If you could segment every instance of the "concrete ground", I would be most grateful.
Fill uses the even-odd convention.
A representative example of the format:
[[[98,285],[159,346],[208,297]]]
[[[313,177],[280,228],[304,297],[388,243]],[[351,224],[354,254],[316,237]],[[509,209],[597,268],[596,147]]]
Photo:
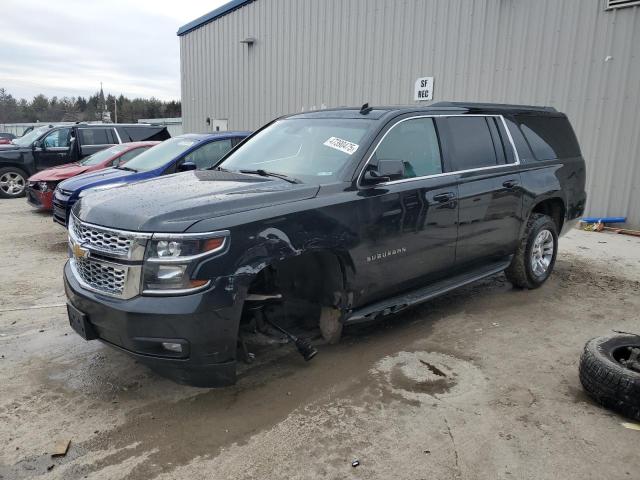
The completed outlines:
[[[66,318],[61,272],[66,257],[65,232],[47,216],[31,211],[23,199],[0,202],[0,478],[105,479],[245,479],[314,478],[355,479],[640,479],[639,431],[623,428],[622,418],[593,404],[583,393],[576,373],[582,345],[590,338],[613,330],[640,331],[640,238],[612,234],[575,231],[563,238],[555,273],[543,287],[534,291],[515,291],[501,274],[433,301],[379,325],[348,331],[339,346],[321,346],[319,356],[307,364],[288,346],[278,348],[244,371],[238,385],[217,391],[183,387],[158,377],[125,355],[96,342],[86,342],[71,331]],[[57,440],[71,440],[66,456],[51,458]]]

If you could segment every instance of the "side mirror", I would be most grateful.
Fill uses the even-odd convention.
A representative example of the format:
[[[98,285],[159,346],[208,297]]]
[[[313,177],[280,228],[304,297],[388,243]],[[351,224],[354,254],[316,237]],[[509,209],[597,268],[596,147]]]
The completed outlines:
[[[181,172],[196,170],[198,166],[194,163],[189,161],[185,161],[178,167],[178,171]]]
[[[40,148],[44,150],[45,150],[44,142],[40,140],[36,140],[32,145],[32,147],[33,149]]]
[[[403,178],[405,173],[405,168],[403,160],[381,159],[374,165],[369,165],[363,178],[366,184],[376,184],[398,179]]]

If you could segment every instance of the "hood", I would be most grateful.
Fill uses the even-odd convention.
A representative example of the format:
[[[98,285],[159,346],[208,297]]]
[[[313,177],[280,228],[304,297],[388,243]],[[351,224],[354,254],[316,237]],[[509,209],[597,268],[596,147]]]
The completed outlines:
[[[134,179],[141,175],[140,173],[114,168],[109,168],[96,171],[92,171],[70,178],[59,185],[62,189],[75,192],[89,188],[114,183],[134,181]]]
[[[319,190],[319,186],[304,184],[292,184],[282,180],[228,172],[205,170],[187,172],[165,176],[103,191],[91,192],[81,199],[74,208],[74,212],[81,220],[95,224],[124,230],[154,232],[182,232],[198,221],[245,211],[314,197]]]
[[[88,166],[84,166],[78,163],[69,163],[44,170],[37,173],[28,179],[31,181],[59,181],[67,179],[73,176],[81,174],[95,169],[94,167]]]
[[[0,159],[4,159],[11,160],[20,159],[23,153],[27,152],[31,152],[33,150],[30,148],[24,148],[14,145],[0,145]]]

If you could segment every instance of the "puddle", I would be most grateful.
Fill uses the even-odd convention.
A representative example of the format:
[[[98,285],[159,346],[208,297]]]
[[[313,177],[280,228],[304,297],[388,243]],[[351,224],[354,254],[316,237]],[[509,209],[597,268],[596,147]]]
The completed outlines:
[[[443,398],[468,394],[481,387],[485,381],[479,369],[469,362],[450,355],[434,352],[400,352],[395,355],[386,357],[377,363],[371,373],[381,378],[381,383],[393,392],[407,400],[425,402]]]

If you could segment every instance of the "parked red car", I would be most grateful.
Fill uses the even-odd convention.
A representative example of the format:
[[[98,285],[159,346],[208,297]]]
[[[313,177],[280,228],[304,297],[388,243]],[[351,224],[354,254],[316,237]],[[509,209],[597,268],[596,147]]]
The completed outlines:
[[[12,143],[12,140],[16,138],[14,134],[8,133],[0,133],[0,145],[8,145]]]
[[[134,142],[119,144],[100,151],[78,162],[65,164],[44,170],[37,173],[29,178],[26,192],[27,202],[31,205],[42,210],[52,210],[53,193],[58,183],[71,177],[85,173],[107,168],[122,165],[147,149],[159,143],[158,141],[146,141],[144,142]]]

